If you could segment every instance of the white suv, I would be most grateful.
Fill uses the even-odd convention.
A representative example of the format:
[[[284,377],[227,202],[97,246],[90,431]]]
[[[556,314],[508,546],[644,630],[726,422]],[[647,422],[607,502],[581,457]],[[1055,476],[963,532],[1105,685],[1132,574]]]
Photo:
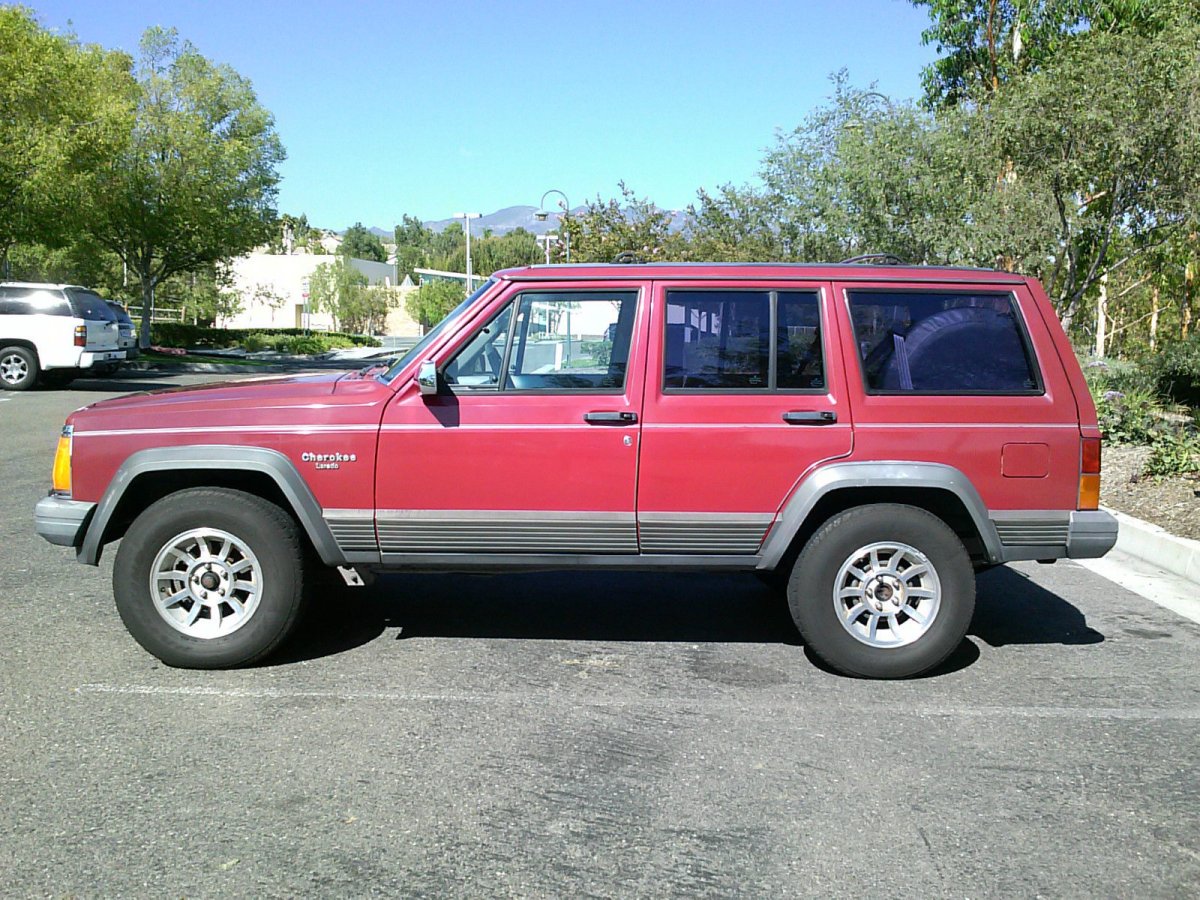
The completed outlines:
[[[94,292],[79,286],[32,283],[0,282],[0,388],[7,390],[27,390],[41,382],[54,386],[65,385],[86,370],[125,359],[127,353],[119,348],[119,323],[105,300]]]

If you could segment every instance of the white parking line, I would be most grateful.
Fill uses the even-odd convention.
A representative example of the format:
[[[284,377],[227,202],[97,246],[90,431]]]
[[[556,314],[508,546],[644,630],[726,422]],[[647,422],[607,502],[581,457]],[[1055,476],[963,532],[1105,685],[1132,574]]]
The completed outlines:
[[[642,697],[626,698],[580,695],[567,692],[495,693],[415,693],[384,691],[311,691],[270,688],[221,688],[197,685],[189,686],[130,684],[86,683],[76,688],[76,693],[157,696],[217,697],[236,699],[370,701],[399,703],[470,704],[514,703],[524,705],[548,701],[581,707],[628,708],[659,707],[673,709],[693,707],[709,710],[724,708],[734,711],[768,711],[790,709],[804,698],[800,695],[761,700],[731,699],[702,699],[691,697]],[[923,717],[1039,719],[1043,718],[1200,721],[1200,707],[1160,708],[1143,707],[975,706],[932,706],[905,706],[905,714]],[[879,714],[894,712],[894,707],[878,705]],[[842,706],[829,706],[827,711],[842,715]]]

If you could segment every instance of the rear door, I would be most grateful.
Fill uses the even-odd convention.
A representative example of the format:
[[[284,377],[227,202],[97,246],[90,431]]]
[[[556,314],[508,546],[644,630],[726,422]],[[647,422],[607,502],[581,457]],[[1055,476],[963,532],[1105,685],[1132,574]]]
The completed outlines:
[[[654,283],[639,480],[638,513],[640,548],[644,554],[745,555],[756,553],[787,497],[810,470],[822,462],[851,453],[852,433],[842,366],[836,363],[837,319],[830,312],[828,285],[814,281],[678,281]]]
[[[474,316],[434,358],[442,381],[439,395],[422,397],[410,383],[386,409],[380,433],[377,475],[377,534],[385,561],[400,554],[636,554],[635,494],[645,353],[644,329],[634,327],[646,311],[647,285],[638,282],[511,284]]]

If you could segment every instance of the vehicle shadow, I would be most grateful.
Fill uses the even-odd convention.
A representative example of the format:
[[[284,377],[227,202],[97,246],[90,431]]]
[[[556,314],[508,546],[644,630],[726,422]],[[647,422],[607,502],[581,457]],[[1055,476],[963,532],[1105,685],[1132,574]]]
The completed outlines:
[[[992,647],[1001,647],[1012,644],[1041,644],[1084,645],[1102,643],[1105,636],[1089,626],[1083,613],[1066,599],[1042,587],[1020,571],[1003,565],[978,575],[976,608],[969,634],[976,636]]]
[[[324,588],[314,596],[300,630],[271,661],[276,664],[320,658],[356,648],[392,631],[396,640],[418,637],[599,641],[802,644],[784,600],[751,575],[557,571],[495,575],[431,574],[386,575],[368,588]],[[1003,567],[979,575],[976,611],[969,633],[993,648],[1013,644],[1092,644],[1104,641],[1075,606],[1016,571]],[[969,637],[943,664],[923,677],[947,674],[974,664],[981,652]],[[806,654],[819,668],[827,668],[806,648]]]
[[[124,373],[116,376],[95,378],[79,378],[65,386],[43,388],[48,390],[63,391],[128,393],[178,387],[178,382],[158,380],[163,376],[156,374],[142,379]]]

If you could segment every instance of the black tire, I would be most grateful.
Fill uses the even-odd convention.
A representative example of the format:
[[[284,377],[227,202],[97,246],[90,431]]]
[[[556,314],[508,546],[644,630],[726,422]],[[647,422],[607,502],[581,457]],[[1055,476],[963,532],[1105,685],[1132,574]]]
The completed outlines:
[[[180,491],[155,502],[136,518],[121,541],[114,567],[113,582],[117,608],[129,632],[144,648],[169,666],[199,669],[229,668],[249,665],[263,659],[284,641],[296,624],[302,607],[304,556],[299,528],[291,516],[278,506],[252,494],[225,488],[199,488]],[[246,561],[239,548],[245,547],[259,565],[248,570],[258,573],[257,605],[252,608],[244,594],[239,597],[249,611],[234,631],[207,637],[182,630],[190,626],[172,625],[156,604],[150,581],[158,556],[184,534],[197,529],[222,532],[235,538],[233,560]],[[219,615],[204,607],[196,620],[201,626],[237,621],[235,609],[218,600]],[[175,613],[186,617],[195,602],[189,592]],[[234,596],[238,576],[234,574],[219,589]],[[172,588],[185,586],[168,581]]]
[[[5,346],[0,349],[0,388],[5,390],[20,391],[32,389],[37,383],[39,375],[39,366],[36,354],[27,348],[19,346]]]
[[[788,598],[793,618],[807,646],[833,669],[848,675],[872,678],[902,678],[921,674],[941,664],[961,643],[974,616],[975,580],[970,558],[957,535],[939,518],[920,508],[898,504],[878,504],[857,507],[835,515],[817,530],[798,557],[789,583]],[[851,573],[839,584],[843,565],[850,565],[860,549],[891,542],[906,546],[927,558],[939,589],[939,602],[927,626],[903,611],[889,620],[875,618],[880,640],[896,640],[897,646],[873,646],[851,633],[851,628],[866,630],[874,615],[870,606],[876,595],[842,601],[847,619],[857,604],[863,604],[864,612],[850,625],[844,625],[835,601],[835,589],[882,584],[874,579],[862,582]],[[923,580],[905,583],[907,590],[931,584],[924,576],[907,576]],[[926,629],[908,643],[902,643],[906,629]],[[911,600],[914,617],[925,600]],[[861,572],[871,574],[870,566],[858,566]],[[887,575],[884,563],[878,571]],[[900,625],[893,633],[890,625]]]

